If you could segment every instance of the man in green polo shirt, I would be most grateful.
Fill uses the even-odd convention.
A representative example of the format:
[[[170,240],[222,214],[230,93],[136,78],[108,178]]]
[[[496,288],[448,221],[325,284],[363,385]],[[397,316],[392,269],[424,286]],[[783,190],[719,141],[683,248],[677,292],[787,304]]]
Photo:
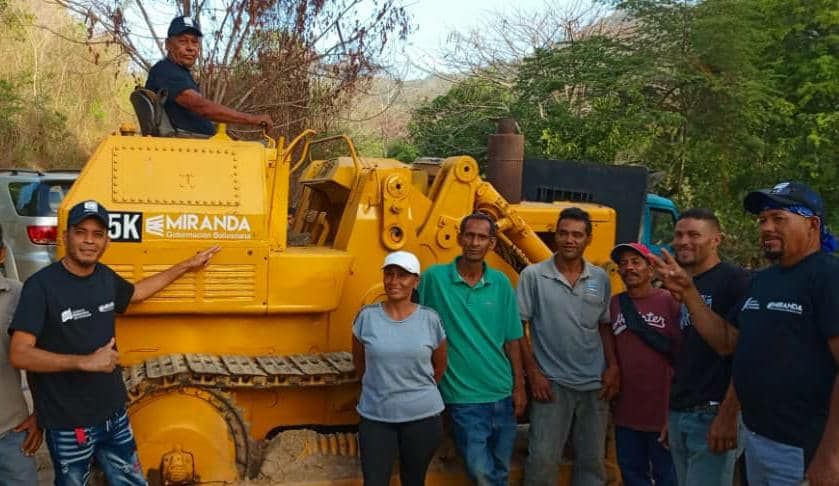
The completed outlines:
[[[462,219],[458,241],[463,250],[462,255],[449,264],[434,265],[425,271],[419,285],[420,303],[436,310],[442,319],[448,340],[448,366],[439,387],[452,421],[455,443],[464,460],[470,478],[480,486],[507,486],[510,460],[512,455],[516,428],[516,415],[523,413],[526,403],[520,348],[523,332],[517,308],[516,297],[510,282],[504,274],[487,266],[484,256],[495,247],[496,225],[487,215],[474,213]]]

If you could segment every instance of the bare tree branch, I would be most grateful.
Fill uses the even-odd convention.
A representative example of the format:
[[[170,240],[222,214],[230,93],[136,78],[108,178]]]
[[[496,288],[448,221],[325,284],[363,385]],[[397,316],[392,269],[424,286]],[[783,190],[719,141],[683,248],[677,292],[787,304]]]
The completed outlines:
[[[163,44],[160,39],[156,33],[145,8],[144,3],[140,0],[134,0],[140,10],[142,14],[144,20],[148,28],[152,35],[161,55],[165,57],[166,53],[164,49]]]

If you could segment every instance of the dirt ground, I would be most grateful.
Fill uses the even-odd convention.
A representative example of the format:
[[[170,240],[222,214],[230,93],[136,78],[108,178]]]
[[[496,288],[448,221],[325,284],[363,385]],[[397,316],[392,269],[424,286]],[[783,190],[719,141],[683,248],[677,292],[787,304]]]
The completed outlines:
[[[261,462],[255,479],[245,480],[229,484],[229,486],[263,486],[285,484],[302,484],[329,480],[336,481],[351,479],[360,479],[361,472],[360,461],[357,454],[354,434],[320,435],[310,429],[285,431],[262,445]],[[463,475],[462,464],[455,451],[454,445],[450,439],[445,439],[429,468],[429,476],[458,477]],[[514,457],[513,483],[519,482],[526,448],[526,427],[520,426],[518,431]],[[53,484],[53,474],[46,446],[42,446],[36,457],[39,470],[39,485],[46,486]],[[570,477],[570,464],[566,464],[561,472],[566,485]],[[398,474],[398,465],[394,469],[394,474]]]
[[[229,486],[263,486],[283,484],[301,484],[328,480],[359,479],[361,474],[360,461],[357,454],[354,434],[321,435],[311,430],[291,430],[282,433],[262,445],[262,458],[256,478],[233,483]],[[445,440],[429,468],[429,474],[440,473],[445,474],[462,469],[451,440]],[[47,447],[43,445],[35,456],[38,464],[39,486],[52,486],[54,477]],[[523,447],[523,434],[519,434],[519,447]],[[394,473],[398,474],[398,464],[394,469]]]
[[[270,483],[289,483],[318,480],[351,478],[357,476],[360,470],[360,464],[355,451],[354,434],[336,434],[329,436],[329,440],[320,440],[324,437],[311,430],[289,430],[278,435],[265,445],[262,462],[259,473],[259,478]]]
[[[35,456],[38,469],[38,482],[39,486],[45,486],[52,485],[53,483],[54,476],[48,450],[44,442]]]
[[[356,455],[350,455],[349,446],[345,440],[344,455],[320,452],[319,448],[318,434],[310,430],[296,430],[282,433],[264,445],[263,459],[258,478],[230,484],[233,486],[263,486],[279,484],[299,483],[329,479],[340,479],[357,477],[360,473],[360,463]],[[48,486],[53,484],[54,474],[46,445],[42,445],[36,455],[38,471],[39,486]],[[341,452],[339,447],[335,452]]]

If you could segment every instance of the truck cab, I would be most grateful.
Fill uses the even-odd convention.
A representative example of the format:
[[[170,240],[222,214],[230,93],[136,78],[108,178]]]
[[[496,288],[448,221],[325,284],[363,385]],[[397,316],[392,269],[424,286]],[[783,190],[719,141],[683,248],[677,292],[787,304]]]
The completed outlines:
[[[671,244],[673,237],[676,222],[679,216],[679,212],[675,203],[670,199],[654,194],[648,193],[646,197],[639,237],[639,241],[645,244],[656,254],[660,254],[663,248],[672,251]]]

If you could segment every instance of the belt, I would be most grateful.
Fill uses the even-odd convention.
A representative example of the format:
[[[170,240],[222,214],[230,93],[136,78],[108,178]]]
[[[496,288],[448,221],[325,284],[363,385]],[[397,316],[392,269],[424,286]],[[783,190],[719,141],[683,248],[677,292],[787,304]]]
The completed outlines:
[[[710,402],[701,404],[690,407],[682,408],[673,408],[673,410],[677,412],[688,413],[705,412],[712,413],[716,414],[719,410],[720,404],[716,402]]]

